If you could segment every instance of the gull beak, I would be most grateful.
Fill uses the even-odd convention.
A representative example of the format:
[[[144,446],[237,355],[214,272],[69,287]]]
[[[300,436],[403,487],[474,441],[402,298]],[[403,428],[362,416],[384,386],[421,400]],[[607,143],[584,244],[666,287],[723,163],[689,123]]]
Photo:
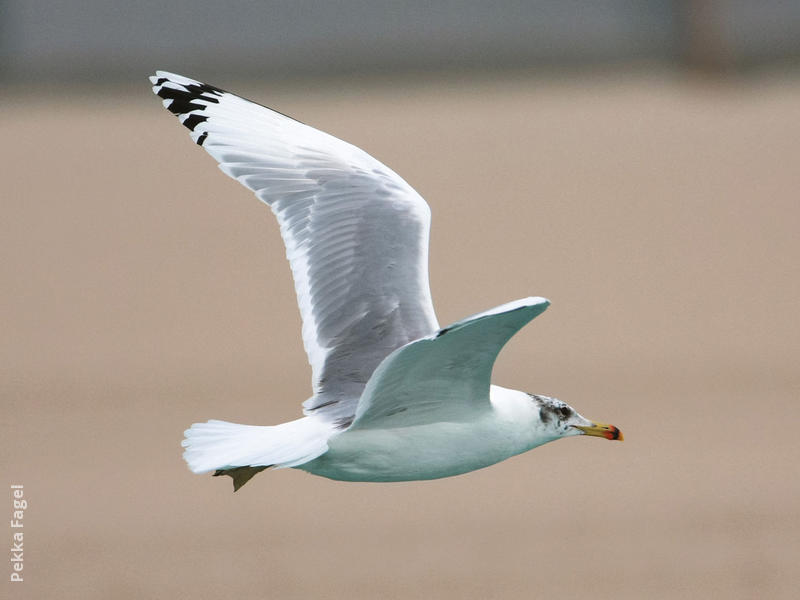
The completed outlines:
[[[593,422],[590,426],[586,426],[574,425],[574,427],[582,431],[586,435],[607,438],[605,439],[623,441],[624,438],[622,433],[616,426],[602,423]]]

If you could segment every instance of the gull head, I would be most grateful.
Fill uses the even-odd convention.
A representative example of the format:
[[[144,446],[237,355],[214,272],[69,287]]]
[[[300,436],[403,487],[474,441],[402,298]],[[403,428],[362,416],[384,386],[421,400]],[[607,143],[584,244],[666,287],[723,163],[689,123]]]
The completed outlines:
[[[563,401],[547,396],[528,394],[538,408],[539,426],[544,434],[550,436],[554,439],[576,435],[586,435],[621,441],[624,439],[620,430],[615,426],[590,420],[582,416],[574,409]]]

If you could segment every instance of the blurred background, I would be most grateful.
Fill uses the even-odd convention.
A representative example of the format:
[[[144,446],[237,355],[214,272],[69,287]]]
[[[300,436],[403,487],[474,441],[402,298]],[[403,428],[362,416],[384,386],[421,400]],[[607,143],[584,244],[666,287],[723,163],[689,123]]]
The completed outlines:
[[[0,0],[0,120],[4,218],[0,222],[0,452],[4,483],[25,485],[24,583],[10,583],[11,562],[4,563],[4,594],[11,598],[683,598],[795,598],[800,582],[800,479],[798,475],[800,237],[800,7],[797,3],[728,1],[466,2],[43,2]],[[374,485],[333,482],[295,471],[264,472],[234,495],[229,481],[191,474],[180,459],[180,434],[190,423],[215,418],[266,425],[295,418],[311,387],[291,278],[274,217],[247,190],[221,174],[153,95],[146,77],[156,69],[172,70],[239,93],[360,146],[397,171],[426,198],[432,209],[431,281],[441,324],[532,293],[552,299],[551,308],[513,339],[496,364],[495,383],[559,397],[592,418],[617,424],[627,436],[622,445],[586,438],[561,441],[473,474],[431,482]],[[2,513],[11,519],[11,488]]]

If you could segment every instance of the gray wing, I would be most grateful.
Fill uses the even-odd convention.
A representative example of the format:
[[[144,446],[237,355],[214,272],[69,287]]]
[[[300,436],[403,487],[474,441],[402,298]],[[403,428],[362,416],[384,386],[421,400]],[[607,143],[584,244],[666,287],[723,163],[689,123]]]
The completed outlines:
[[[370,380],[359,403],[351,429],[387,428],[406,427],[441,422],[460,422],[473,420],[476,414],[489,409],[490,381],[494,363],[501,349],[515,333],[549,306],[549,301],[539,297],[530,297],[508,303],[458,322],[422,339],[413,342],[397,350],[383,361]]]
[[[192,138],[217,160],[223,171],[254,192],[277,216],[292,271],[303,324],[302,337],[312,370],[313,397],[304,403],[306,413],[317,411],[332,420],[352,418],[360,395],[376,366],[395,349],[438,329],[428,283],[428,245],[430,210],[424,200],[397,174],[358,148],[279,113],[215,87],[174,74],[159,71],[151,79],[154,91],[190,131]]]

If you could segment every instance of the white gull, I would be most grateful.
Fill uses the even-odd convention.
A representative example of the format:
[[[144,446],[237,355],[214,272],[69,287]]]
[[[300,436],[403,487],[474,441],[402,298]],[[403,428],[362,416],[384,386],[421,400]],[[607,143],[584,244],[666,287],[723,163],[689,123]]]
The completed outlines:
[[[561,400],[491,385],[491,371],[499,351],[517,331],[546,309],[550,301],[539,297],[522,298],[441,328],[435,316],[428,281],[429,206],[400,176],[360,149],[270,109],[210,85],[159,70],[151,79],[154,92],[228,175],[250,188],[277,216],[293,275],[303,324],[302,337],[312,370],[313,396],[303,403],[304,418],[273,426],[250,426],[215,420],[194,424],[185,432],[184,457],[192,471],[231,475],[235,490],[265,468],[293,467],[332,479],[354,481],[400,481],[442,478],[485,467],[559,438],[582,434],[621,440],[623,436],[615,426],[589,421]]]

